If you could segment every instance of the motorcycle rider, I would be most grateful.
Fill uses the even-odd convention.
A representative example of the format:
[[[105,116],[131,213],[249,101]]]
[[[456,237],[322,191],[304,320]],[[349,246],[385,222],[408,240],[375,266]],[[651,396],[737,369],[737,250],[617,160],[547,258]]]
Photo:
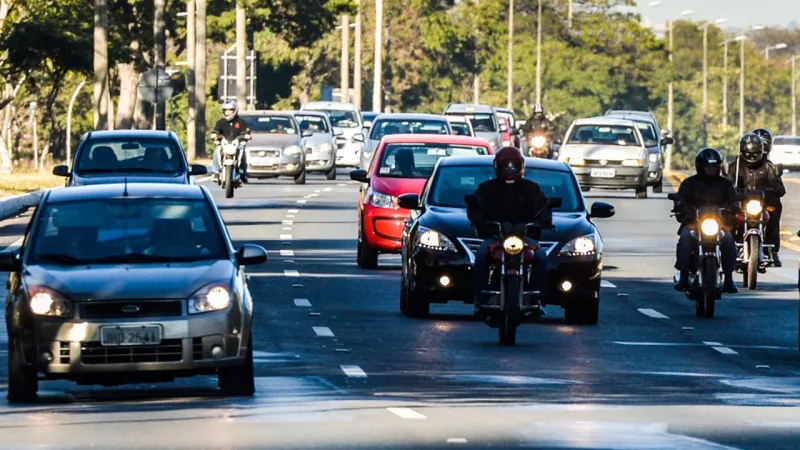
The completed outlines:
[[[695,159],[696,175],[689,177],[682,182],[677,193],[680,199],[675,208],[677,218],[681,223],[678,233],[680,237],[677,247],[675,268],[680,271],[680,278],[674,289],[681,291],[689,290],[689,275],[693,266],[692,255],[695,240],[692,236],[690,225],[696,225],[696,208],[711,207],[727,208],[731,211],[738,211],[737,193],[732,181],[721,174],[722,156],[718,150],[711,148],[704,148],[697,155]],[[725,278],[722,289],[727,293],[738,293],[733,277],[737,255],[734,239],[730,233],[721,231],[720,247],[722,268]]]
[[[764,203],[765,207],[774,207],[774,211],[770,212],[770,218],[764,229],[764,244],[773,245],[772,256],[775,267],[781,267],[782,264],[778,256],[780,245],[780,221],[782,206],[780,198],[786,194],[786,190],[777,167],[767,159],[767,148],[770,137],[763,138],[754,132],[743,135],[740,141],[740,154],[733,166],[738,168],[738,172],[733,173],[730,177],[739,189],[761,190],[765,193]]]
[[[546,118],[543,105],[539,104],[535,104],[533,108],[533,115],[524,123],[522,130],[526,140],[533,136],[544,136],[547,141],[548,147],[552,150],[552,138],[555,128],[553,122]]]
[[[216,144],[213,156],[212,177],[215,182],[219,182],[220,164],[220,157],[221,147],[218,145],[223,137],[230,142],[241,136],[245,139],[249,139],[250,131],[245,120],[238,116],[239,109],[236,100],[227,100],[222,105],[223,118],[218,120],[211,134],[211,138]],[[240,178],[243,183],[248,183],[247,176],[247,157],[246,152],[243,147],[240,147],[240,155],[239,168]]]
[[[478,232],[478,237],[485,239],[475,255],[474,271],[475,291],[475,312],[480,312],[480,307],[487,298],[480,293],[487,290],[489,283],[489,244],[500,242],[498,237],[493,235],[487,228],[487,222],[519,224],[537,223],[543,228],[552,228],[552,212],[548,206],[546,197],[537,183],[523,178],[525,167],[525,159],[516,147],[504,147],[494,157],[494,168],[496,177],[480,184],[475,192],[476,202],[468,205],[467,214],[471,224]],[[547,256],[545,251],[541,248],[535,252],[534,270],[531,282],[533,289],[542,291],[545,286]]]

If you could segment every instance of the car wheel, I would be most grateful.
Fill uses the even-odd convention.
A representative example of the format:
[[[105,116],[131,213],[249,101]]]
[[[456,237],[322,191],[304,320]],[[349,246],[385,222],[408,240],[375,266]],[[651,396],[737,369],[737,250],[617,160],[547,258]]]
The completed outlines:
[[[365,241],[363,237],[363,224],[359,229],[359,237],[357,245],[357,265],[363,269],[373,270],[378,268],[378,251],[371,247]]]
[[[647,190],[646,186],[642,188],[636,188],[636,198],[639,199],[646,199],[647,197]]]
[[[663,180],[660,180],[657,184],[653,186],[653,190],[652,188],[653,193],[662,193],[663,191]]]
[[[325,179],[329,181],[335,180],[337,175],[336,170],[336,166],[334,165],[325,175]]]
[[[407,314],[407,307],[406,272],[405,267],[403,267],[401,276],[400,281],[400,296],[399,309],[402,314]]]
[[[591,188],[587,186],[581,186],[581,188],[580,188],[582,192],[589,192]]]
[[[584,298],[586,299],[576,301],[574,305],[565,308],[565,313],[566,321],[571,324],[586,325],[596,325],[599,320],[599,299],[593,298]]]
[[[253,355],[252,334],[249,340],[247,353],[245,361],[242,366],[220,368],[218,372],[218,385],[225,395],[232,396],[252,396],[255,392]]]
[[[8,401],[14,403],[26,403],[35,401],[37,397],[38,387],[38,381],[37,374],[35,370],[24,365],[21,347],[17,345],[15,339],[10,339],[8,346]]]
[[[406,303],[406,307],[405,316],[412,318],[423,318],[428,317],[430,309],[430,303],[421,295],[417,289],[411,288],[413,280],[409,280],[404,284]]]
[[[306,170],[303,170],[302,172],[294,177],[294,183],[299,185],[306,184]]]

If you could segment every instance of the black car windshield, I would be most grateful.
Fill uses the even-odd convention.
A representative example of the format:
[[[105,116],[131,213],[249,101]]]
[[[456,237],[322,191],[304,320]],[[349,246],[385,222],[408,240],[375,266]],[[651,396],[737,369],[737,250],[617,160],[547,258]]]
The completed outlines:
[[[90,139],[83,144],[76,162],[75,171],[79,173],[110,173],[114,172],[127,173],[133,172],[174,173],[187,171],[182,151],[176,143],[170,139],[121,137],[106,139]]]
[[[474,194],[479,184],[495,177],[493,166],[483,165],[480,166],[449,166],[440,168],[432,182],[429,200],[429,204],[438,206],[466,208],[465,195]],[[527,168],[524,175],[526,179],[537,182],[546,197],[558,197],[562,199],[562,206],[553,210],[559,212],[580,212],[582,208],[582,203],[571,174],[567,172],[532,168]]]
[[[324,118],[318,116],[308,115],[309,116],[298,115],[296,117],[299,123],[301,131],[310,131],[314,133],[329,133],[329,128]]]
[[[388,144],[384,149],[379,167],[377,171],[379,177],[403,178],[429,178],[437,161],[442,157],[455,156],[465,156],[490,155],[489,151],[486,147],[476,146],[445,144]]]
[[[241,116],[247,123],[248,127],[252,132],[257,133],[284,134],[298,134],[295,123],[291,118],[283,116]]]
[[[448,115],[456,115],[463,116],[469,119],[475,132],[496,132],[497,128],[493,114],[487,113],[477,113],[473,114],[457,113],[448,113]]]
[[[355,111],[333,110],[321,110],[328,114],[331,122],[334,127],[345,128],[355,128],[359,127],[358,119],[357,115]]]
[[[450,134],[447,122],[444,120],[413,120],[383,119],[373,123],[370,138],[372,140],[381,140],[385,135],[402,134]]]
[[[469,125],[468,123],[451,122],[450,124],[454,135],[471,136]]]
[[[181,262],[229,258],[222,232],[208,203],[203,200],[159,198],[126,198],[83,200],[63,203],[47,204],[38,216],[36,231],[30,240],[31,244],[30,262],[34,264],[54,263],[67,264],[98,264],[164,262]]]
[[[640,145],[635,129],[629,126],[609,125],[576,125],[568,141],[569,144],[596,144],[607,145],[630,146],[636,146]]]

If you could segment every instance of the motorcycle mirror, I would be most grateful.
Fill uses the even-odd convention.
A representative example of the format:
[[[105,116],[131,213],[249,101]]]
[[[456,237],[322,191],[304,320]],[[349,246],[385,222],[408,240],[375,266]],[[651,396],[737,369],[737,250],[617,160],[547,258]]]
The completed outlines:
[[[562,144],[562,139],[558,138],[557,138],[553,140],[553,143],[560,145]]]

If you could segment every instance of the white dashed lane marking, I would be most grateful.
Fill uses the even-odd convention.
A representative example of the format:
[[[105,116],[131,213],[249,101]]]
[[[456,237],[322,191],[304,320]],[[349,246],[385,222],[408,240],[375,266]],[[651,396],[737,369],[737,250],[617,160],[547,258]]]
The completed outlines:
[[[616,288],[616,285],[606,280],[602,280],[601,283],[601,287],[610,288]]]
[[[293,220],[283,220],[282,223],[284,225],[293,225]]]
[[[307,203],[308,200],[304,199],[300,199],[302,200],[297,200],[296,204],[297,203],[299,204],[303,204]]]
[[[292,250],[280,250],[280,256],[285,256],[290,257],[294,256],[294,251]]]
[[[649,317],[657,319],[669,319],[669,317],[653,309],[641,308],[639,308],[638,311],[643,314]]]
[[[340,368],[344,372],[346,376],[356,378],[366,378],[367,374],[357,365],[341,365]]]
[[[714,346],[713,349],[723,354],[730,355],[736,355],[739,353],[734,350],[730,348],[726,347],[720,347]]]
[[[334,337],[334,334],[330,328],[326,327],[313,327],[313,330],[317,336],[322,337]]]
[[[448,438],[446,442],[446,443],[451,444],[467,444],[468,442],[466,438]]]
[[[293,277],[297,277],[299,276],[299,272],[296,270],[284,270],[284,275],[286,276]]]
[[[391,412],[396,415],[404,419],[417,419],[417,420],[426,418],[425,416],[409,408],[386,408]]]
[[[325,192],[329,192],[332,191],[332,188],[328,187],[322,190]]]
[[[299,307],[311,307],[311,302],[307,299],[303,299],[297,298],[299,299],[294,299],[294,304]]]
[[[286,212],[288,212],[288,214],[295,214],[299,213],[299,209],[290,209]]]
[[[280,237],[281,240],[292,240],[292,235],[290,234],[281,234]]]

